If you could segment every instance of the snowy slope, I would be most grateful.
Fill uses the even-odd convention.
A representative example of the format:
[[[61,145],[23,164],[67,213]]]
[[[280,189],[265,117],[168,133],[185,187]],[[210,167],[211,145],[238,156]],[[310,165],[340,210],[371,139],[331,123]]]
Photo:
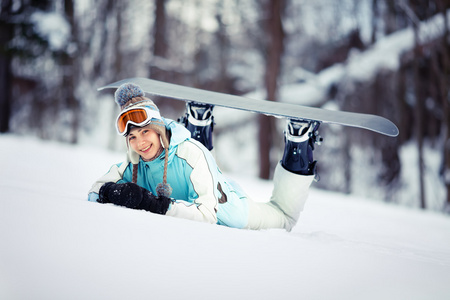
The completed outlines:
[[[111,164],[122,160],[123,155],[86,147],[70,146],[10,135],[0,135],[0,287],[0,299],[304,299],[450,299],[450,218],[435,213],[418,211],[312,189],[306,208],[296,227],[290,234],[281,230],[247,231],[177,219],[114,206],[86,202],[86,193],[93,181],[107,170]],[[272,187],[271,182],[234,176],[254,198],[267,201]]]

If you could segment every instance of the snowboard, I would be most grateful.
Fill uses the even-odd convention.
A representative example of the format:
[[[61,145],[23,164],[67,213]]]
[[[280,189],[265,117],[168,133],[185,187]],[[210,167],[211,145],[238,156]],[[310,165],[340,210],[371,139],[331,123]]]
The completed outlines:
[[[365,129],[391,137],[395,137],[399,134],[399,130],[394,123],[387,119],[377,115],[331,110],[281,102],[253,99],[245,97],[199,89],[140,77],[124,79],[98,88],[98,90],[112,89],[116,89],[124,83],[133,83],[138,85],[148,94],[166,97],[179,100],[212,105],[253,112],[267,115],[295,120],[314,121],[321,123],[328,123]]]

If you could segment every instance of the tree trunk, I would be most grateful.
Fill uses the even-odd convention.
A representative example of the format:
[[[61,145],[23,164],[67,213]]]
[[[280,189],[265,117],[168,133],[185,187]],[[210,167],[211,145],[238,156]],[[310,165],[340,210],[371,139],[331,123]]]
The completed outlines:
[[[166,0],[155,0],[155,13],[154,17],[155,19],[153,29],[153,54],[154,58],[164,58],[167,56],[168,44],[167,46],[166,25],[166,10],[165,8]],[[150,75],[152,79],[166,80],[165,71],[156,66],[152,65],[150,67]]]
[[[11,56],[8,54],[7,47],[13,36],[13,25],[6,21],[7,20],[12,8],[12,0],[6,0],[1,2],[0,23],[0,133],[4,133],[9,131],[9,122],[11,114],[12,73],[11,70]]]
[[[421,53],[421,48],[419,43],[418,34],[418,28],[416,23],[413,23],[415,41],[414,52],[414,76],[415,98],[416,101],[415,106],[415,115],[416,119],[415,126],[418,150],[419,183],[420,199],[420,206],[422,209],[426,209],[425,188],[424,183],[425,173],[423,153],[424,135],[424,113],[425,105],[424,107],[423,87],[421,78],[420,74],[421,70],[420,65],[423,60]]]
[[[448,43],[449,33],[449,25],[448,20],[446,17],[446,11],[449,5],[448,1],[442,0],[438,2],[438,7],[444,20],[444,33],[441,40],[440,54],[442,55],[442,66],[439,68],[436,56],[434,63],[436,72],[441,74],[438,74],[441,99],[443,108],[442,132],[443,140],[443,158],[442,173],[447,194],[444,210],[450,213],[450,107],[449,103],[450,69],[450,44]]]
[[[123,25],[122,18],[123,14],[121,12],[125,10],[126,6],[126,3],[121,1],[113,1],[113,6],[112,10],[115,14],[114,17],[116,21],[116,25],[115,36],[114,44],[117,45],[114,50],[113,56],[114,58],[114,62],[112,66],[112,72],[117,78],[121,78],[123,75],[123,71],[122,67],[124,59],[123,56],[123,52],[121,47],[122,43],[122,35]],[[117,132],[114,130],[110,132],[108,143],[108,149],[115,149],[115,144],[117,136]],[[116,107],[117,111],[117,106],[113,105]],[[115,112],[118,113],[118,111]]]
[[[377,40],[377,35],[378,23],[379,15],[378,0],[372,0],[372,25],[371,40],[371,44],[374,44]]]
[[[265,83],[267,96],[267,100],[276,101],[277,95],[277,90],[278,78],[281,67],[281,59],[284,49],[284,33],[282,23],[282,17],[285,4],[284,0],[270,0],[264,12],[269,16],[267,22],[267,29],[268,39],[266,65],[265,76]],[[275,127],[274,118],[261,115],[259,117],[259,138],[260,160],[260,172],[259,177],[267,180],[270,176],[271,165],[270,162],[270,153],[272,145],[273,128]]]
[[[155,20],[154,29],[155,27],[154,36],[154,50],[153,52],[155,56],[165,57],[167,52],[166,27],[166,13],[165,6],[166,0],[155,0],[156,4],[155,13]]]
[[[219,25],[219,30],[218,28],[216,36],[219,46],[219,71],[218,82],[214,85],[216,85],[215,91],[226,92],[228,87],[228,82],[229,82],[228,78],[227,69],[229,58],[228,52],[230,48],[230,45],[226,29],[226,25],[223,23],[223,19],[222,15],[223,11],[223,4],[220,2],[217,7],[216,19]]]
[[[384,18],[384,25],[385,23],[384,29],[384,33],[386,36],[389,35],[397,30],[397,26],[396,21],[398,17],[396,13],[396,4],[394,0],[385,0],[386,10],[383,16]]]
[[[63,67],[66,71],[64,72],[63,79],[62,89],[64,90],[63,94],[69,110],[72,116],[71,132],[70,143],[75,144],[78,142],[78,138],[80,121],[80,104],[75,94],[76,79],[78,72],[78,67],[75,58],[70,54],[65,54],[63,62]],[[73,43],[78,44],[78,40],[77,28],[75,19],[74,6],[74,0],[64,0],[64,7],[65,15],[71,27],[71,34]]]

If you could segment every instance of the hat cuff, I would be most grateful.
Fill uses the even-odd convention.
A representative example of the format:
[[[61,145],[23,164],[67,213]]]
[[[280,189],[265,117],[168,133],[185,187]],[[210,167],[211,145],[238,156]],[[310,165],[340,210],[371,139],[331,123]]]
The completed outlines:
[[[169,137],[168,139],[169,134],[168,131],[165,126],[159,125],[154,122],[151,122],[147,125],[143,127],[148,127],[148,128],[153,130],[157,133],[159,134],[162,145],[165,149],[168,149],[169,147]]]
[[[130,108],[134,106],[156,106],[152,100],[146,97],[136,97],[138,98],[134,98],[124,104],[125,105],[120,106],[120,109],[123,110]]]

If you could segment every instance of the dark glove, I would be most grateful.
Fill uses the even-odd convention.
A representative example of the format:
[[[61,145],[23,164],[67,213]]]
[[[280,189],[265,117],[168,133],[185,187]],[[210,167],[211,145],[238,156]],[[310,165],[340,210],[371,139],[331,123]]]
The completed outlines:
[[[167,211],[171,202],[172,202],[171,199],[164,196],[157,196],[153,195],[149,190],[143,189],[144,190],[142,194],[142,200],[138,208],[138,209],[142,209],[148,211],[159,214],[166,214]]]
[[[141,187],[133,183],[128,183],[118,184],[111,182],[107,182],[100,188],[99,193],[99,197],[98,202],[103,203],[112,203],[117,205],[124,206],[130,208],[136,208],[142,200],[142,194]]]
[[[107,182],[100,189],[98,202],[103,203],[111,203],[133,209],[140,209],[159,214],[165,214],[167,211],[171,202],[169,198],[162,196],[158,197],[154,195],[149,191],[133,183],[128,183],[118,184],[111,182]]]

